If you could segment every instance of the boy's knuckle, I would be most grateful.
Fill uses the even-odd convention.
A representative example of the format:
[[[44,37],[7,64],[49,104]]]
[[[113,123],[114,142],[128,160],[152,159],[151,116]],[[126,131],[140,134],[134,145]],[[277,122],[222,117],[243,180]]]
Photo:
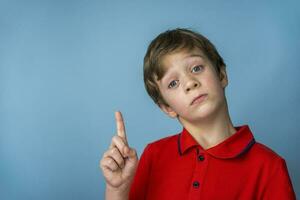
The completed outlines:
[[[109,165],[109,162],[110,158],[106,157],[108,158],[106,158],[102,161],[103,163],[103,165]]]
[[[103,157],[106,158],[110,155],[110,151],[112,150],[107,150],[109,151],[104,152]]]
[[[118,141],[119,137],[118,135],[114,135],[112,139],[114,140],[112,141],[116,141],[114,142]]]
[[[114,136],[114,141],[119,144],[123,144],[124,142],[123,138],[117,135]]]
[[[116,154],[118,153],[118,149],[115,147],[111,149],[111,154],[115,155]]]
[[[115,136],[113,136],[111,140],[111,143],[115,143]]]
[[[108,152],[108,150],[104,152],[102,157],[106,157]]]
[[[107,163],[111,166],[112,166],[116,163],[115,162],[111,157],[110,159],[108,159]]]
[[[108,160],[106,159],[102,159],[100,162],[100,168],[103,169],[105,169],[103,168],[109,166]]]

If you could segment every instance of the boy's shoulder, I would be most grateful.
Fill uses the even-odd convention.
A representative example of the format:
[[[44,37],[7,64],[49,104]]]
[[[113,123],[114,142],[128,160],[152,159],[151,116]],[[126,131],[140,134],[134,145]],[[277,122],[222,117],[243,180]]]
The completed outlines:
[[[178,138],[180,133],[175,133],[177,134],[171,134],[162,138],[155,140],[149,143],[148,145],[153,146],[161,147],[166,145],[176,143],[178,142]]]
[[[165,144],[167,143],[177,141],[178,137],[180,133],[175,133],[177,134],[171,134],[166,136],[153,141],[148,144],[157,145]]]
[[[149,151],[159,153],[157,152],[165,151],[169,151],[172,149],[176,150],[177,152],[178,144],[178,139],[181,132],[174,134],[170,134],[164,137],[153,141],[147,144],[146,149]]]
[[[268,146],[264,144],[259,142],[255,142],[255,145],[253,145],[252,150],[255,155],[261,157],[262,159],[274,161],[275,160],[280,160],[284,158]]]

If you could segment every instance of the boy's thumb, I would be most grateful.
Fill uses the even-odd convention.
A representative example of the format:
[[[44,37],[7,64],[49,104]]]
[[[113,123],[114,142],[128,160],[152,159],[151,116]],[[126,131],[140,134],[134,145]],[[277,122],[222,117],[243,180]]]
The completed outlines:
[[[125,153],[126,157],[128,157],[130,159],[138,157],[137,156],[136,150],[127,146],[125,149]]]

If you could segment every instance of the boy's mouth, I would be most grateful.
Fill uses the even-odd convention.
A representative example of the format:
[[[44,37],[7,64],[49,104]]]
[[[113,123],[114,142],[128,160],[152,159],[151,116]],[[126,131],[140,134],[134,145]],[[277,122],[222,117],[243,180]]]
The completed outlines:
[[[207,94],[202,94],[200,95],[199,95],[193,99],[193,102],[192,100],[191,105],[195,104],[196,103],[200,103],[206,98]]]

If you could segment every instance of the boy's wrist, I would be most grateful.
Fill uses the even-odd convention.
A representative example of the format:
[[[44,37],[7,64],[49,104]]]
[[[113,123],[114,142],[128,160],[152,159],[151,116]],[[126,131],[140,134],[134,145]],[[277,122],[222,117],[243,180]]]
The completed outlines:
[[[129,193],[130,187],[126,186],[127,187],[122,187],[122,186],[115,188],[117,187],[113,187],[108,184],[106,186],[106,200],[128,200],[129,197]]]

